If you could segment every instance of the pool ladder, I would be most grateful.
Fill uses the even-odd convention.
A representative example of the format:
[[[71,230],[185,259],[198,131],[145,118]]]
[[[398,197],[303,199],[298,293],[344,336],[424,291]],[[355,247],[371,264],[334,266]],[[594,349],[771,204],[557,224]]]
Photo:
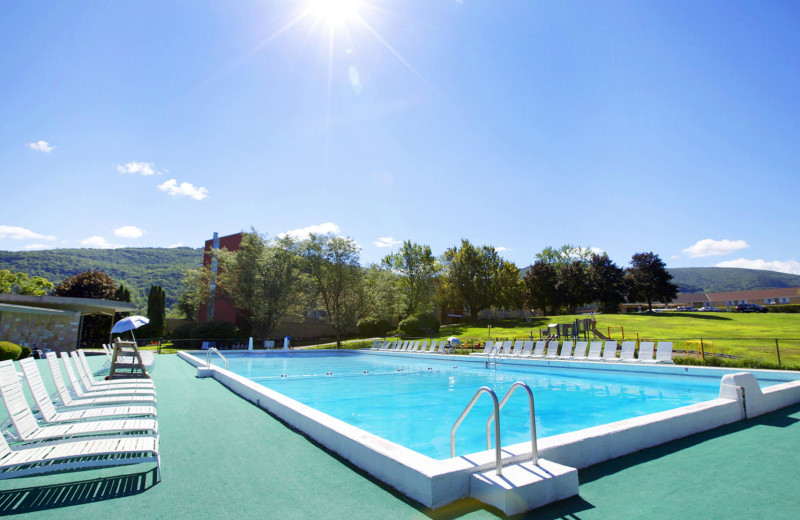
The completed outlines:
[[[206,360],[207,368],[211,368],[211,356],[212,352],[217,354],[224,361],[226,370],[229,370],[230,365],[228,360],[219,352],[217,348],[212,347],[207,350],[207,358]]]
[[[502,476],[501,440],[500,411],[517,388],[524,388],[528,395],[529,403],[532,457],[533,464],[538,466],[538,451],[536,437],[534,402],[533,394],[528,385],[518,380],[509,389],[501,401],[498,401],[496,393],[490,388],[486,386],[480,387],[476,392],[451,429],[451,458],[455,457],[455,434],[457,429],[474,406],[481,394],[488,393],[493,401],[493,412],[487,420],[486,425],[486,434],[487,450],[491,448],[490,435],[490,425],[493,420],[495,424],[495,446],[496,472],[498,476]]]

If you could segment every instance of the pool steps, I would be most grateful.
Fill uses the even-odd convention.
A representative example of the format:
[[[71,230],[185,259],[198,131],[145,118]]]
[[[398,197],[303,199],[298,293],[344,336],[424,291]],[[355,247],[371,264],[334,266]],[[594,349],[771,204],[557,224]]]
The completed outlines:
[[[499,509],[509,516],[525,512],[578,494],[579,482],[577,469],[540,458],[537,465],[525,462],[505,466],[500,477],[494,469],[473,474],[470,481],[470,497]]]

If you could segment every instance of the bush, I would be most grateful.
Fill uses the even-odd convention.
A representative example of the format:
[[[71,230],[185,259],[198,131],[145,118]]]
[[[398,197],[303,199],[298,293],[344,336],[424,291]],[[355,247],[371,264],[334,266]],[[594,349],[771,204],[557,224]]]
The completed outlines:
[[[195,327],[190,334],[192,339],[212,340],[229,339],[238,339],[240,336],[240,330],[233,324],[228,322],[212,321],[213,322],[201,323]]]
[[[421,313],[409,317],[401,321],[398,326],[398,330],[406,336],[421,336],[438,334],[440,328],[440,324],[437,318],[431,313]]]
[[[800,304],[782,304],[780,305],[771,305],[767,306],[768,312],[777,313],[800,313]]]
[[[703,366],[733,368],[766,369],[777,370],[796,370],[797,367],[783,365],[779,365],[774,362],[760,360],[752,358],[726,358],[707,355],[705,359],[694,357],[689,357],[677,356],[673,358],[673,362],[678,365]]]
[[[187,339],[191,339],[191,334],[193,330],[197,325],[194,323],[185,323],[180,325],[173,330],[170,335],[170,339],[176,340]]]
[[[392,324],[388,320],[375,317],[365,317],[358,321],[357,326],[362,336],[368,337],[375,336],[383,336],[392,329]]]
[[[22,346],[21,349],[21,353],[17,359],[19,360],[27,358],[31,356],[32,354],[32,350],[30,347],[26,346]]]
[[[4,341],[0,341],[0,361],[9,360],[14,360],[18,359],[22,351],[20,346],[10,342]]]

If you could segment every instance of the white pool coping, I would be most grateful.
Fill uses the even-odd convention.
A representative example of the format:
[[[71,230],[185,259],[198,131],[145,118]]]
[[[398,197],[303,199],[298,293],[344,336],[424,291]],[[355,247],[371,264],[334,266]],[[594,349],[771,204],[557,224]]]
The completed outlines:
[[[543,359],[505,359],[504,364],[542,367],[546,366],[611,370],[622,372],[652,372],[664,374],[683,374],[721,377],[720,397],[713,400],[567,433],[538,439],[539,457],[579,469],[650,447],[773,411],[800,402],[800,372],[760,370],[737,370],[709,367],[566,361]],[[205,360],[185,352],[178,352],[180,357],[198,368],[198,377],[212,377],[237,394],[260,407],[371,475],[424,505],[434,509],[469,496],[471,474],[495,467],[495,452],[489,450],[444,460],[434,459],[355,427],[227,370],[214,366],[206,368]],[[481,356],[465,356],[413,353],[397,353],[363,350],[359,354],[410,356],[483,363],[488,359]],[[503,447],[503,466],[530,459],[530,441]],[[754,378],[766,380],[794,380],[767,387],[762,391]],[[247,355],[263,355],[259,352]]]

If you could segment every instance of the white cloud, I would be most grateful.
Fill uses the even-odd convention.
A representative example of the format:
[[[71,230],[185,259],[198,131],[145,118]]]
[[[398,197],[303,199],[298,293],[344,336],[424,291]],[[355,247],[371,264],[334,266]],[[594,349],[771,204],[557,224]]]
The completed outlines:
[[[511,249],[503,246],[500,246],[495,248],[495,250],[499,252],[510,251],[511,251]]]
[[[123,174],[140,174],[144,176],[156,175],[161,173],[155,169],[155,165],[153,163],[132,161],[127,163],[124,165],[117,165],[117,170]]]
[[[291,230],[279,234],[278,237],[282,238],[286,236],[289,236],[296,240],[304,240],[311,234],[326,234],[331,233],[335,235],[340,235],[341,233],[339,226],[331,222],[321,224],[308,226],[308,227]]]
[[[41,140],[35,142],[27,143],[28,147],[33,150],[38,151],[45,153],[52,153],[53,147],[49,145],[46,141]]]
[[[185,245],[184,244],[179,242],[180,243],[173,244],[166,247],[168,248],[174,248],[185,247]]]
[[[733,241],[726,239],[721,240],[705,239],[700,241],[682,251],[692,258],[724,255],[741,249],[750,248],[745,240],[737,240]]]
[[[143,236],[144,231],[139,228],[135,226],[124,226],[114,230],[114,235],[119,237],[128,238],[134,239]]]
[[[203,187],[196,187],[190,183],[183,182],[179,184],[177,183],[176,179],[171,179],[159,185],[158,184],[158,189],[167,193],[172,196],[187,196],[197,200],[201,200],[208,197],[208,190]]]
[[[11,239],[30,239],[51,240],[55,240],[56,236],[46,236],[18,226],[12,226],[0,225],[0,239],[10,238]]]
[[[716,264],[716,267],[729,267],[767,270],[800,275],[800,262],[795,260],[781,261],[767,261],[762,259],[752,260],[741,258],[736,260],[724,261]]]
[[[386,248],[393,247],[403,242],[400,240],[396,240],[392,237],[379,237],[377,240],[372,242],[373,245],[379,248]]]
[[[122,245],[114,244],[107,242],[103,237],[97,236],[92,236],[85,239],[80,242],[81,244],[90,248],[111,249],[123,247]]]
[[[54,246],[51,245],[38,243],[33,243],[35,244],[30,244],[22,247],[23,250],[37,250],[50,249]]]

